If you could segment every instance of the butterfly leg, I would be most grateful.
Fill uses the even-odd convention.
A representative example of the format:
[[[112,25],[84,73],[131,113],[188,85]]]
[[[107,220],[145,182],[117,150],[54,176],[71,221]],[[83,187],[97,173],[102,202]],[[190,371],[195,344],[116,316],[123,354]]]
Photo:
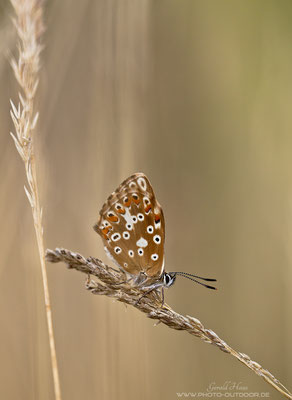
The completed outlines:
[[[97,287],[97,283],[92,279],[91,280],[91,275],[89,274],[87,274],[87,278],[85,284],[86,289],[89,290],[95,289]]]
[[[135,304],[138,305],[140,303],[141,299],[148,295],[150,293],[157,288],[155,286],[153,289],[153,287],[147,291],[141,296],[139,298],[136,302]]]
[[[149,283],[147,286],[147,281],[148,277],[147,276],[144,272],[140,272],[134,279],[134,285],[137,287],[141,288],[149,286],[150,288]]]
[[[134,279],[131,277],[126,280],[115,284],[115,286],[118,286],[123,284],[128,283]]]
[[[153,284],[149,286],[148,285],[149,291],[148,289],[145,293],[144,292],[142,296],[140,296],[136,303],[136,305],[139,304],[140,300],[146,296],[154,290],[158,289],[158,288],[162,287],[162,291],[163,289],[162,285],[164,285],[160,282],[157,283]],[[164,292],[163,295],[163,301],[162,306],[164,303]],[[148,287],[146,286],[140,288],[144,289],[142,288],[146,288]]]
[[[164,305],[164,288],[165,287],[161,286],[161,309]]]

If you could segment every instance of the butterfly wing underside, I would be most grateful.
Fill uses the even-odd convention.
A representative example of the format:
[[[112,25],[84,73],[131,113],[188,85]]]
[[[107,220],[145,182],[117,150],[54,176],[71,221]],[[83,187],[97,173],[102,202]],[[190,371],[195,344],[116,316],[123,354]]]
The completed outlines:
[[[147,177],[142,173],[136,173],[125,180],[109,197],[100,212],[100,219],[94,227],[95,231],[101,236],[104,244],[105,250],[110,258],[120,267],[131,274],[137,275],[142,271],[149,277],[160,277],[164,269],[164,253],[165,223],[162,209],[156,198],[152,187]]]

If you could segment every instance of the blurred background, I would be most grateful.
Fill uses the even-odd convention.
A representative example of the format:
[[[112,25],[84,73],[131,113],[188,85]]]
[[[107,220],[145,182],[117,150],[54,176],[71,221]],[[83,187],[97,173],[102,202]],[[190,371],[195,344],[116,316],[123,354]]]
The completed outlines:
[[[101,241],[92,228],[97,219],[99,210],[109,194],[131,173],[142,171],[148,176],[163,207],[166,220],[166,270],[180,270],[218,279],[218,292],[212,292],[181,278],[166,294],[166,302],[178,312],[194,316],[233,347],[260,363],[291,389],[292,373],[291,265],[292,215],[292,3],[288,0],[159,0],[106,0],[74,2],[54,0],[46,3],[45,16],[46,30],[37,103],[40,113],[36,143],[38,176],[44,213],[45,245],[49,248],[62,247],[107,260]],[[268,392],[271,399],[283,398],[252,372],[230,356],[190,335],[154,323],[136,310],[103,297],[93,296],[84,289],[85,277],[61,264],[47,265],[63,399],[177,399],[179,392],[205,392],[211,383],[221,386],[226,382],[234,382],[248,388],[243,392]],[[16,52],[16,37],[11,20],[12,10],[7,2],[0,1],[0,69],[1,79],[0,112],[1,213],[0,292],[1,337],[0,390],[2,399],[35,399],[50,400],[54,398],[40,267],[30,208],[23,189],[25,181],[24,168],[9,134],[13,128],[9,113],[9,98],[17,101],[17,86],[9,64],[9,52]]]

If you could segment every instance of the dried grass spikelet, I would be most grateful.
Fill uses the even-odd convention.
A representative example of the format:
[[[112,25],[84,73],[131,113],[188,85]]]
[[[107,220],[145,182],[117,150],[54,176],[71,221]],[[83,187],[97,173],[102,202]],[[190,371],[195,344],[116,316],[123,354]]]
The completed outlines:
[[[35,130],[38,117],[38,113],[34,109],[34,101],[36,92],[38,85],[38,76],[40,65],[40,54],[42,49],[41,38],[44,31],[42,1],[40,0],[11,0],[15,12],[15,16],[13,20],[19,40],[18,47],[18,59],[11,58],[11,65],[16,79],[20,87],[19,101],[16,106],[11,100],[11,117],[13,121],[16,132],[11,134],[18,152],[24,163],[26,174],[28,187],[24,187],[28,199],[31,206],[40,259],[42,275],[47,320],[52,367],[55,395],[56,400],[61,400],[61,395],[54,337],[49,292],[45,262],[44,241],[43,237],[42,214],[39,198],[33,142],[33,134]]]
[[[189,316],[184,316],[177,313],[165,304],[161,308],[161,303],[159,297],[153,292],[149,295],[137,303],[137,301],[143,293],[138,289],[125,282],[125,275],[121,272],[109,267],[100,260],[92,257],[86,258],[79,254],[63,249],[56,248],[55,250],[46,250],[46,260],[55,263],[60,262],[64,262],[71,268],[89,275],[94,275],[98,280],[87,279],[86,288],[94,294],[104,295],[133,306],[140,311],[144,313],[150,318],[162,323],[173,329],[186,331],[191,334],[219,348],[220,350],[233,356],[267,382],[283,395],[292,400],[292,395],[271,373],[256,362],[250,359],[250,357],[233,349],[213,331],[204,327],[202,323],[196,318]]]

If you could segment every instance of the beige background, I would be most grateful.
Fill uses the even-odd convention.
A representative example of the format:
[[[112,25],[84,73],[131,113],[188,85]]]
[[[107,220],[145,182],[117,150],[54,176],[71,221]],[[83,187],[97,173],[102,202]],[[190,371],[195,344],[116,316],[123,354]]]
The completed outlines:
[[[206,1],[188,0],[124,0],[74,1],[48,1],[45,12],[46,30],[38,101],[40,114],[36,143],[46,246],[52,248],[59,246],[107,260],[100,239],[92,229],[100,208],[108,195],[130,174],[141,170],[147,174],[164,209],[166,220],[166,270],[181,270],[218,279],[219,292],[212,292],[181,278],[166,294],[166,300],[177,311],[197,317],[235,348],[248,354],[274,374],[291,389],[292,375],[291,265],[292,261],[292,112],[292,2],[282,0]],[[48,265],[48,271],[63,399],[177,399],[177,392],[204,392],[212,381],[221,386],[227,381],[240,383],[250,392],[269,392],[272,399],[281,399],[280,395],[253,373],[229,356],[185,333],[171,330],[161,325],[153,328],[153,323],[135,310],[84,291],[85,277],[60,265]],[[17,86],[7,61],[8,50],[15,52],[15,35],[10,19],[12,11],[6,2],[1,2],[0,117],[1,211],[1,268],[0,293],[1,337],[0,387],[1,399],[54,399],[40,269],[30,210],[23,191],[25,179],[23,166],[9,135],[12,125],[9,115],[9,98],[17,99]]]

